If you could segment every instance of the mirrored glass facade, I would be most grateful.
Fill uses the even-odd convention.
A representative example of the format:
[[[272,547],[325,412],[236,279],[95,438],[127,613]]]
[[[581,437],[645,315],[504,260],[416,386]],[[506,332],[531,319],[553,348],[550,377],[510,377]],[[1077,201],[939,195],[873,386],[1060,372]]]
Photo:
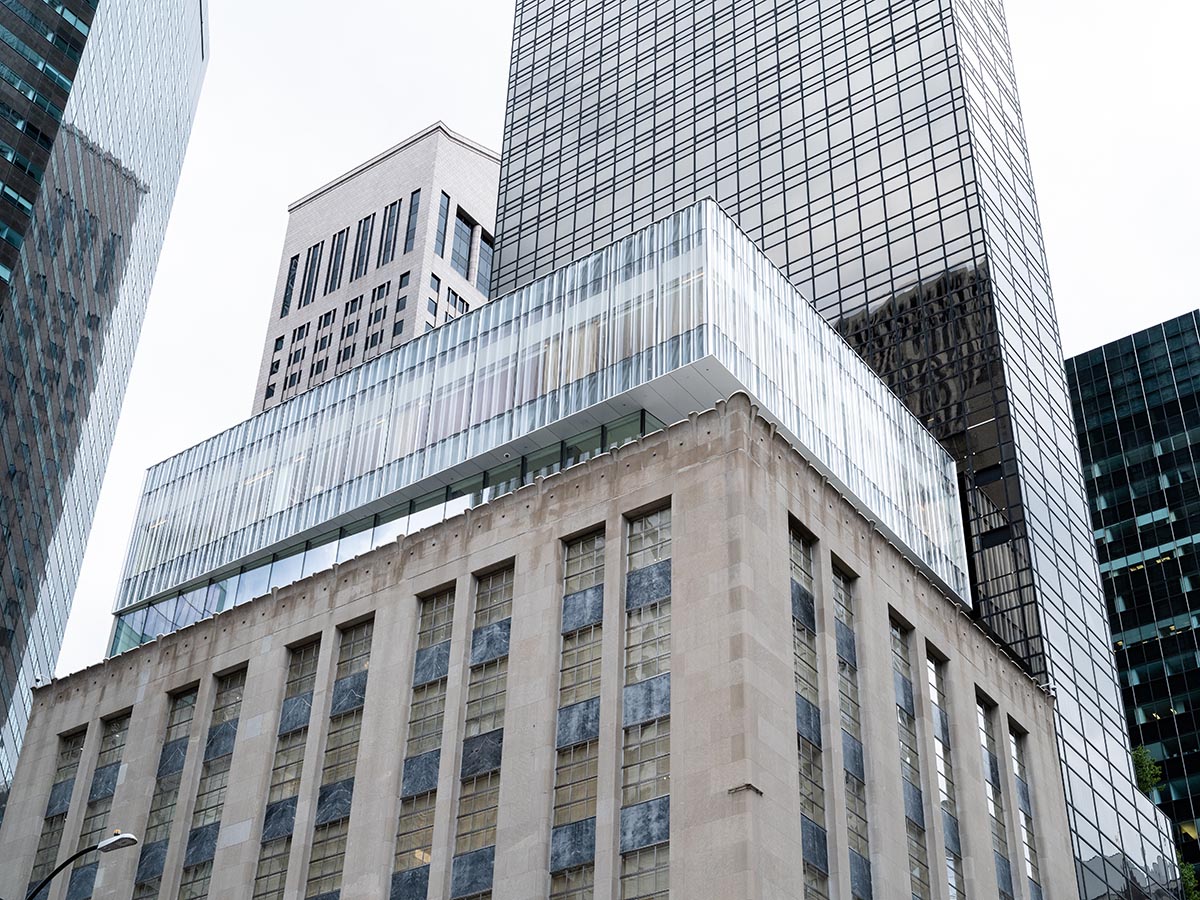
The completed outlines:
[[[712,197],[862,355],[954,455],[963,492],[972,594],[978,620],[1059,697],[1061,747],[1083,896],[1154,888],[1174,877],[1166,820],[1135,790],[1061,363],[1062,358],[1004,18],[1000,0],[779,0],[769,3],[707,0],[520,0],[517,5],[502,158],[493,293],[518,287],[699,197]]]
[[[4,467],[0,485],[0,611],[0,812],[26,726],[31,685],[52,676],[176,186],[207,61],[205,3],[164,0],[97,4],[92,0],[6,0],[0,11],[0,188],[8,202],[0,206],[0,346],[4,353],[5,381],[0,387],[0,453]]]
[[[1163,783],[1150,794],[1175,823],[1182,856],[1189,862],[1200,862],[1200,667],[1200,454],[1200,313],[1192,312],[1067,360],[1067,370],[1093,526],[1131,742],[1146,748],[1163,769]]]
[[[259,567],[286,546],[326,546],[339,527],[378,528],[389,523],[364,517],[392,510],[390,522],[469,495],[484,495],[583,458],[645,430],[646,422],[617,418],[633,406],[659,422],[675,422],[740,390],[749,393],[811,461],[953,596],[967,597],[966,562],[961,540],[961,513],[952,460],[916,419],[716,205],[705,200],[178,455],[149,471],[116,611],[123,613],[181,591],[199,591],[246,566]],[[317,571],[296,557],[291,577],[271,575],[257,593]],[[393,537],[416,523],[391,525]]]

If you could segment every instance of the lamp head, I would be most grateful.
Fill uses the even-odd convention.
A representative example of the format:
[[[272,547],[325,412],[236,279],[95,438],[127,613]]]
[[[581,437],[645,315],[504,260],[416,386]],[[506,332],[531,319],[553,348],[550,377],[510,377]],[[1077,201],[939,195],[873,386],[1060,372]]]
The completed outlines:
[[[127,833],[123,833],[118,830],[110,837],[100,842],[98,846],[98,850],[103,853],[136,845],[140,842],[135,835]]]

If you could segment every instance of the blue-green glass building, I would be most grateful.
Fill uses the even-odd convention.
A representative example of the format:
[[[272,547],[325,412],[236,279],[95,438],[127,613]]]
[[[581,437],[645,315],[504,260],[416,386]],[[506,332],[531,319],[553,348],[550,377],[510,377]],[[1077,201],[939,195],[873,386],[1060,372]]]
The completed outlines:
[[[1189,313],[1102,346],[1066,361],[1090,509],[1131,743],[1146,748],[1164,769],[1164,782],[1151,796],[1177,825],[1180,848],[1188,861],[1200,861],[1197,831],[1200,820],[1200,559],[1200,536],[1200,312]]]
[[[182,163],[207,59],[205,0],[56,0],[0,0],[0,311],[0,588],[0,817],[27,722],[30,687],[52,677]]]

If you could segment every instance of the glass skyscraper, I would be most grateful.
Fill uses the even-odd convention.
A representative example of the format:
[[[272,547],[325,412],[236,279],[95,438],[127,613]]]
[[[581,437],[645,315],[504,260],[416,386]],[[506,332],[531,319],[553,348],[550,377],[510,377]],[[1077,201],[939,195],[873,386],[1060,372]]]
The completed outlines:
[[[0,817],[26,724],[31,686],[52,676],[176,186],[207,61],[206,3],[164,0],[96,4],[96,0],[1,0],[0,5],[0,195],[0,293],[0,347],[4,356],[4,382],[0,386],[0,548],[0,611]]]
[[[977,619],[1057,696],[1059,739],[1082,896],[1101,897],[1155,889],[1172,881],[1174,865],[1167,821],[1135,789],[1061,362],[1062,357],[1003,12],[998,0],[771,0],[518,0],[502,156],[493,295],[501,295],[701,197],[713,197],[865,358],[956,457],[962,486],[973,595]]]
[[[1200,602],[1200,557],[1196,552],[1200,537],[1200,312],[1189,313],[1105,345],[1066,361],[1096,544],[1132,745],[1145,747],[1164,769],[1164,782],[1151,795],[1176,824],[1182,856],[1189,862],[1200,862],[1197,830],[1200,825],[1200,643]]]

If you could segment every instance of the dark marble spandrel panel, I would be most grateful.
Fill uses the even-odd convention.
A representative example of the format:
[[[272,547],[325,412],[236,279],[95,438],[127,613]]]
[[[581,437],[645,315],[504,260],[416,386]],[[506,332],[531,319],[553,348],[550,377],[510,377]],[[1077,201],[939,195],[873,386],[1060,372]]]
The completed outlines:
[[[156,778],[161,778],[181,772],[184,766],[189,739],[184,737],[165,744],[162,749],[156,774]]]
[[[460,777],[466,779],[498,770],[501,766],[503,747],[503,729],[497,729],[491,732],[467,738],[463,743]]]
[[[793,617],[812,632],[816,633],[815,610],[815,598],[809,589],[794,579],[791,582],[791,600]]]
[[[227,755],[233,752],[237,732],[238,720],[234,719],[216,724],[209,729],[205,747],[204,760],[207,761]]]
[[[1001,891],[1006,893],[1010,896],[1014,896],[1012,869],[1009,859],[999,853],[994,851],[994,856],[998,886]]]
[[[893,676],[896,704],[911,716],[915,716],[915,708],[912,681],[899,672],[893,670]]]
[[[1043,893],[1039,884],[1030,878],[1027,878],[1027,883],[1029,896],[1029,900],[1043,900]]]
[[[477,666],[507,656],[509,652],[511,629],[511,619],[505,619],[501,621],[488,624],[476,629],[472,635],[470,666]]]
[[[994,786],[1000,788],[999,762],[997,757],[985,747],[981,747],[983,772],[985,779]]]
[[[1032,817],[1031,801],[1029,785],[1025,780],[1016,775],[1017,799],[1019,808],[1025,813]]]
[[[628,728],[641,723],[655,720],[670,714],[670,672],[625,687],[623,691],[623,727]]]
[[[427,900],[430,866],[424,866],[419,868],[393,873],[390,885],[389,900]]]
[[[465,897],[490,889],[492,885],[495,856],[495,846],[474,851],[454,857],[452,864],[450,897],[455,898]]]
[[[854,775],[861,781],[865,781],[865,770],[863,744],[847,732],[842,731],[843,751],[843,764],[846,771]]]
[[[206,862],[214,858],[220,823],[217,822],[191,829],[189,834],[184,857],[184,866],[188,867]]]
[[[278,736],[285,736],[309,725],[311,715],[313,692],[309,691],[299,695],[286,698],[282,703]]]
[[[419,649],[416,655],[414,666],[413,686],[417,687],[447,677],[450,651],[450,641],[448,640],[433,646]]]
[[[948,747],[950,746],[950,732],[949,719],[946,711],[936,704],[933,707],[934,712],[935,736],[944,744]]]
[[[602,621],[604,596],[602,583],[563,597],[561,633],[565,635]]]
[[[152,881],[161,877],[165,863],[168,846],[168,838],[142,845],[138,864],[135,875],[135,883],[139,884]]]
[[[121,763],[117,762],[95,769],[89,793],[88,802],[90,803],[113,796],[116,789]]]
[[[340,890],[336,890],[330,891],[308,897],[307,900],[340,900]]]
[[[849,862],[851,889],[852,896],[861,900],[872,900],[872,877],[870,861],[850,848],[849,853]]]
[[[856,642],[853,630],[840,621],[835,620],[835,633],[837,654],[840,659],[857,668]]]
[[[823,873],[828,874],[828,851],[826,830],[802,814],[801,820],[802,854],[805,863],[813,866]]]
[[[921,789],[907,780],[902,778],[902,785],[906,818],[921,829],[925,830],[925,822],[923,802],[923,795]]]
[[[364,669],[358,672],[353,673],[335,681],[332,693],[330,716],[337,716],[361,708],[365,702],[365,694],[369,671]]]
[[[797,732],[818,748],[822,747],[820,712],[819,708],[800,695],[796,693],[796,724]]]
[[[91,897],[93,892],[98,868],[98,860],[75,869],[71,872],[66,895],[66,900],[86,900]]]
[[[318,826],[341,820],[349,816],[353,797],[354,785],[354,779],[350,778],[339,782],[322,786],[319,791],[315,822]]]
[[[646,606],[671,596],[671,560],[667,559],[628,573],[626,577],[626,610],[631,610]]]
[[[596,821],[594,817],[554,828],[551,834],[550,872],[555,873],[593,862],[595,855],[595,833]]]
[[[631,806],[622,808],[620,816],[620,852],[626,853],[646,847],[669,841],[670,825],[670,796],[665,796]]]
[[[404,760],[401,793],[402,798],[415,797],[437,788],[440,764],[440,749],[435,749]]]
[[[268,804],[265,813],[261,842],[264,843],[291,835],[293,833],[297,803],[297,797],[291,797]]]
[[[556,749],[570,747],[597,738],[599,734],[599,720],[600,698],[596,697],[558,709],[556,736]]]
[[[46,808],[45,817],[60,815],[68,810],[74,786],[74,777],[57,783],[52,787]]]
[[[957,818],[952,815],[947,811],[943,809],[942,812],[943,828],[945,837],[944,843],[947,850],[957,855],[962,856],[962,851],[959,824]]]

